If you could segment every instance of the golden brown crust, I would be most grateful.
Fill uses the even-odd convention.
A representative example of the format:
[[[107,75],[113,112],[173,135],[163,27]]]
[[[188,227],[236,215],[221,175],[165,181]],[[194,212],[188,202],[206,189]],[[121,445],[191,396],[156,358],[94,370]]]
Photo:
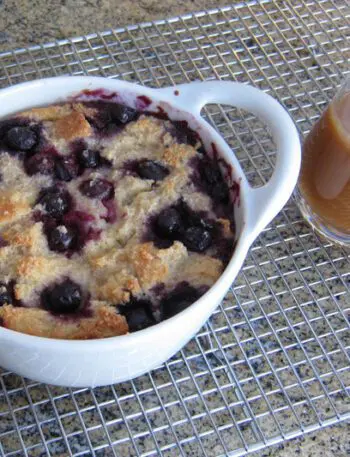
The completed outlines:
[[[21,117],[43,121],[54,121],[65,117],[69,115],[74,111],[81,113],[85,116],[93,116],[97,110],[90,108],[85,105],[81,103],[75,103],[71,104],[67,103],[62,105],[52,105],[47,107],[33,108],[27,111],[20,113]]]
[[[54,105],[46,107],[35,108],[25,111],[20,114],[21,117],[38,120],[45,121],[53,121],[66,116],[70,114],[72,110],[70,104],[66,104],[62,105]]]
[[[184,245],[176,240],[172,246],[166,249],[158,249],[151,243],[139,244],[132,248],[129,257],[130,262],[133,266],[142,288],[146,290],[151,288],[158,283],[166,282],[169,277],[176,267],[183,259],[187,257],[187,251]]]
[[[92,317],[83,317],[79,319],[73,318],[71,319],[67,316],[60,318],[51,314],[43,309],[15,307],[11,305],[5,305],[0,308],[0,316],[3,326],[26,334],[51,338],[68,339],[89,339],[110,337],[124,334],[128,332],[128,327],[125,318],[117,313],[115,309],[109,306],[100,306],[96,308]]]
[[[186,260],[186,261],[180,264],[177,273],[176,277],[177,281],[181,280],[186,281],[195,286],[204,285],[211,286],[215,282],[222,272],[223,266],[222,262],[219,260],[205,255],[191,254]]]
[[[27,214],[31,211],[31,207],[27,201],[17,192],[12,193],[10,192],[2,192],[0,195],[0,224],[9,223],[14,221]]]
[[[135,270],[136,274],[140,279],[141,284],[145,287],[150,287],[158,282],[162,282],[168,274],[168,270],[169,266],[165,264],[150,243],[148,244],[137,245],[133,251],[131,252],[130,259]]]
[[[33,223],[30,218],[24,219],[22,217],[19,221],[5,227],[1,234],[2,238],[7,242],[13,246],[18,247],[27,248],[29,253],[36,254],[42,253],[48,251],[46,238],[44,237],[43,230],[43,226],[42,222]]]
[[[115,304],[127,302],[132,294],[135,296],[142,292],[139,282],[131,265],[127,262],[127,258],[123,249],[115,249],[115,248],[99,255],[92,256],[88,259],[91,267],[94,272],[94,279],[91,285],[92,290],[95,297],[100,300],[104,300]]]
[[[223,233],[223,236],[227,237],[231,237],[232,236],[231,223],[228,219],[220,218],[219,217],[218,221],[221,225]]]
[[[95,283],[94,291],[97,299],[106,300],[113,304],[123,303],[128,302],[132,295],[137,295],[142,292],[139,282],[136,277],[131,275],[128,269],[122,269],[116,268],[116,270],[111,272],[107,277],[100,277]]]
[[[161,160],[164,152],[164,148],[169,144],[169,138],[165,133],[164,126],[161,121],[155,118],[145,117],[141,116],[137,122],[132,122],[126,125],[125,129],[118,135],[118,141],[110,141],[106,140],[103,150],[101,151],[103,156],[112,162],[116,168],[126,162],[124,161],[138,159],[144,157],[156,160]]]
[[[76,138],[89,137],[92,133],[92,129],[90,125],[83,114],[79,112],[73,111],[65,117],[60,118],[55,121],[54,130],[56,138],[62,138],[65,140],[72,140]]]
[[[183,144],[174,144],[164,150],[163,158],[165,162],[174,167],[178,167],[182,166],[192,157],[196,156],[196,150],[192,146]]]

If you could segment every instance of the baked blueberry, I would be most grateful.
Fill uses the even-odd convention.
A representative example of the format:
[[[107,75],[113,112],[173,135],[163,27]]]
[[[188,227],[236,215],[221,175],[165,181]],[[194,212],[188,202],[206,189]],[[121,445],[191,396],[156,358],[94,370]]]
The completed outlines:
[[[166,130],[168,130],[171,135],[175,138],[178,144],[189,144],[193,146],[199,141],[199,137],[197,133],[189,127],[187,121],[172,121],[171,124],[166,126]]]
[[[0,235],[0,249],[4,247],[8,246],[8,242]]]
[[[184,282],[179,284],[162,300],[160,306],[161,310],[162,320],[167,319],[177,314],[185,309],[198,299],[200,295],[198,291],[194,287],[190,286],[187,282]]]
[[[210,229],[212,228],[212,225],[208,219],[208,215],[203,211],[195,211],[184,201],[180,201],[177,207],[180,213],[182,218],[186,223],[186,227],[198,226]]]
[[[68,192],[62,189],[52,187],[43,190],[39,198],[38,203],[42,205],[44,209],[48,214],[54,218],[60,218],[69,211],[71,204],[71,198]]]
[[[201,163],[200,169],[200,175],[209,194],[216,202],[228,203],[229,199],[229,193],[227,185],[223,178],[220,170],[218,166],[212,161],[206,160]]]
[[[97,168],[100,164],[100,154],[98,151],[86,148],[82,150],[81,150],[78,155],[78,159],[80,164],[83,168]]]
[[[57,179],[63,181],[68,182],[75,178],[79,175],[80,169],[79,171],[79,166],[75,158],[71,156],[61,157],[56,159],[55,168],[55,175]]]
[[[46,154],[38,153],[26,159],[24,163],[24,166],[27,174],[31,176],[38,173],[46,175],[50,175],[53,174],[55,167],[55,160],[53,156]]]
[[[9,305],[13,303],[13,296],[12,291],[9,285],[1,282],[0,285],[0,306],[7,304]]]
[[[82,294],[80,286],[71,280],[67,279],[62,282],[46,289],[42,293],[41,297],[42,305],[45,309],[54,313],[66,314],[72,313],[78,310],[82,303]]]
[[[182,236],[182,241],[185,246],[190,250],[196,252],[202,252],[209,248],[212,242],[212,238],[210,232],[203,227],[199,226],[194,226],[192,227],[188,227],[184,232]]]
[[[115,104],[111,106],[111,111],[110,111],[112,119],[116,121],[121,124],[125,124],[131,121],[136,118],[137,114],[137,111],[133,108],[118,104]]]
[[[156,220],[155,228],[158,236],[169,239],[175,239],[177,236],[182,226],[182,222],[181,217],[179,213],[176,208],[171,207],[163,210],[158,216]]]
[[[7,132],[5,136],[5,142],[11,149],[23,151],[28,151],[32,149],[36,144],[38,140],[36,132],[32,128],[28,126],[17,126],[10,128]]]
[[[215,201],[227,203],[229,198],[229,194],[227,186],[220,183],[218,183],[212,187],[211,194],[212,197]]]
[[[124,305],[120,305],[118,308],[119,313],[125,317],[129,327],[129,331],[133,332],[150,326],[156,323],[151,310],[151,302],[145,299],[135,299]]]
[[[64,225],[60,225],[51,230],[48,234],[48,240],[49,248],[54,251],[59,252],[64,252],[70,249],[74,249],[77,241],[77,231],[72,227]]]
[[[156,181],[162,180],[169,174],[169,170],[163,165],[151,160],[145,159],[137,163],[136,171],[139,176],[144,179],[150,179]]]
[[[79,189],[81,193],[89,198],[98,198],[101,200],[112,198],[114,194],[114,187],[112,183],[104,179],[97,178],[93,179],[89,179],[84,181],[80,184]]]
[[[218,167],[206,162],[205,161],[202,165],[201,170],[201,174],[208,184],[215,184],[221,181],[222,181],[222,176],[220,171]]]

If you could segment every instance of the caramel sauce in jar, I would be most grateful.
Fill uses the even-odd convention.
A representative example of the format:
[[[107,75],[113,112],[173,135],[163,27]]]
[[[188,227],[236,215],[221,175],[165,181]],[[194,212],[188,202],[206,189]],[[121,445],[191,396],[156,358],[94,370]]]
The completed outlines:
[[[302,164],[299,182],[299,190],[303,198],[307,203],[312,212],[316,214],[322,223],[342,233],[350,235],[350,91],[333,100],[306,138],[303,148]]]

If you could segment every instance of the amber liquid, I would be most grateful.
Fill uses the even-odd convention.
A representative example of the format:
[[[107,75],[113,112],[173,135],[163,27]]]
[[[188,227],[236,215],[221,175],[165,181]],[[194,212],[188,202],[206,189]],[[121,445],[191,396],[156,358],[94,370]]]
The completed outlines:
[[[313,128],[304,142],[301,172],[299,180],[299,186],[301,193],[313,212],[322,219],[325,224],[345,234],[350,233],[350,94],[346,94],[341,100],[333,101]]]

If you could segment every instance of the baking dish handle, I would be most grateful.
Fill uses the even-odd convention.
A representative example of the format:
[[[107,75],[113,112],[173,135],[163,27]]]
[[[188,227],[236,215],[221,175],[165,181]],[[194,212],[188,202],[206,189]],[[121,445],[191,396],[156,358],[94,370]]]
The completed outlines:
[[[199,115],[203,106],[211,103],[229,105],[251,112],[264,122],[271,132],[277,151],[275,168],[270,179],[264,186],[257,188],[248,187],[248,194],[247,202],[249,206],[247,228],[252,241],[277,214],[288,200],[296,184],[300,168],[301,154],[299,136],[292,120],[283,107],[272,97],[258,89],[248,85],[240,83],[223,81],[210,81],[208,82],[196,82],[182,85],[169,89],[159,89],[172,96],[175,103],[183,109]]]

